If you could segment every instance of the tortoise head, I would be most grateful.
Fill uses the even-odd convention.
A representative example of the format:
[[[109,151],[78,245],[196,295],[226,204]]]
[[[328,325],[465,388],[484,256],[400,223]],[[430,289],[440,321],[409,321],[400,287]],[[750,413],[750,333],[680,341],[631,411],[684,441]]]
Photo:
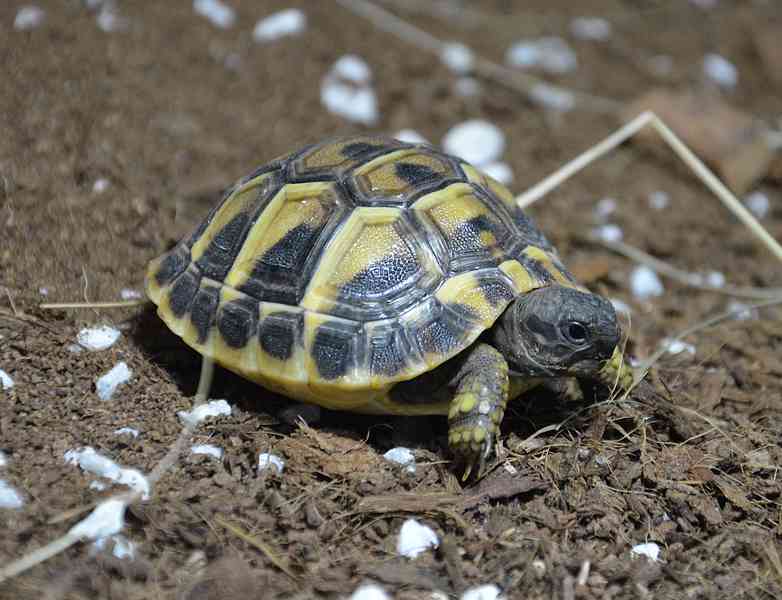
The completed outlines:
[[[533,290],[516,298],[506,310],[495,330],[495,342],[508,361],[513,372],[533,377],[566,376],[597,377],[599,372],[611,358],[621,336],[614,308],[608,300],[592,293],[557,285],[553,285]]]

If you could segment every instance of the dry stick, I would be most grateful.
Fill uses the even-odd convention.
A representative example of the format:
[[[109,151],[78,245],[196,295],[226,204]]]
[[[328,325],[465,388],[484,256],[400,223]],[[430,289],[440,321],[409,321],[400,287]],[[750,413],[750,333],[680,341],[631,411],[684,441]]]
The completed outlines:
[[[553,85],[541,79],[506,67],[476,55],[473,62],[475,72],[500,84],[510,87],[526,96],[532,102],[539,105],[541,92],[567,95],[586,108],[603,113],[614,113],[621,105],[613,100],[575,91],[559,86]],[[335,0],[341,5],[355,14],[368,20],[378,29],[394,35],[400,39],[439,56],[447,44],[441,40],[407,22],[399,17],[367,0]]]
[[[11,563],[0,568],[0,583],[20,574],[66,550],[70,547],[89,538],[74,532],[75,525],[63,536]],[[181,453],[186,442],[197,426],[197,422],[187,420],[178,437],[166,454],[146,478],[152,487],[174,463]],[[207,399],[215,363],[210,359],[204,356],[198,389],[193,403],[196,407]],[[142,492],[129,492],[110,497],[98,505],[111,501],[118,501],[127,506],[142,498]]]
[[[782,262],[782,247],[700,159],[651,111],[645,111],[602,141],[583,153],[531,188],[516,197],[516,201],[521,209],[530,205],[593,162],[615,148],[634,135],[644,127],[649,124],[660,134],[663,139],[694,173],[767,247]]]
[[[657,272],[690,287],[706,291],[710,291],[732,296],[758,300],[778,298],[782,297],[782,288],[767,288],[741,287],[729,285],[716,286],[704,283],[700,274],[686,271],[671,265],[646,253],[639,249],[621,242],[606,241],[590,235],[588,239],[592,242],[603,246],[621,255],[648,266]]]

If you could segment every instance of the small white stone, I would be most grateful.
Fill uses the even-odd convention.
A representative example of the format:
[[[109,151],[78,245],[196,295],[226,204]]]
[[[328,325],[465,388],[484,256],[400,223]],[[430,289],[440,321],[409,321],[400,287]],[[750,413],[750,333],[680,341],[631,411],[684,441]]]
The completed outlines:
[[[549,73],[562,74],[570,72],[576,69],[578,65],[576,54],[565,41],[557,37],[544,37],[536,39],[520,41],[510,47],[506,54],[506,61],[510,66],[522,68],[539,68]]]
[[[119,339],[121,332],[111,326],[102,326],[82,329],[77,336],[77,343],[84,348],[90,350],[95,351],[104,350],[112,346]]]
[[[647,299],[651,297],[661,296],[664,292],[664,287],[656,272],[647,266],[642,265],[635,268],[632,272],[630,278],[630,285],[632,293],[636,298],[643,299]]]
[[[416,468],[415,457],[410,449],[403,447],[395,447],[386,452],[383,456],[387,460],[405,467],[405,471],[412,474],[416,472]]]
[[[623,301],[619,299],[614,298],[610,298],[610,301],[614,308],[617,313],[622,313],[630,315],[632,311],[629,305]]]
[[[457,95],[467,98],[473,98],[478,96],[481,92],[482,87],[479,81],[473,77],[459,77],[454,84],[454,90]]]
[[[594,214],[597,219],[602,221],[612,214],[617,209],[617,203],[615,199],[610,197],[600,199],[594,209]]]
[[[44,287],[39,287],[39,294],[42,296],[48,296],[49,292],[48,288]]]
[[[257,42],[262,43],[279,39],[286,36],[290,36],[298,34],[302,32],[306,29],[307,23],[306,15],[301,10],[295,9],[287,9],[275,13],[258,21],[255,26],[253,32],[253,39]]]
[[[0,369],[0,390],[9,390],[14,387],[14,382],[10,376],[4,370]]]
[[[604,224],[592,230],[594,236],[606,242],[620,242],[623,238],[623,231],[617,224]]]
[[[462,43],[455,42],[445,43],[440,53],[440,59],[450,70],[459,75],[464,75],[472,71],[474,64],[474,54],[471,49]]]
[[[668,353],[675,355],[684,352],[693,355],[696,353],[696,349],[694,345],[676,339],[666,338],[662,342],[662,343]]]
[[[738,82],[738,71],[735,65],[720,55],[713,53],[705,55],[703,62],[703,69],[707,77],[722,87],[731,88],[735,87]]]
[[[115,499],[109,499],[99,504],[86,519],[82,520],[69,530],[68,534],[83,539],[89,539],[93,540],[104,537],[110,536],[119,533],[124,525],[124,515],[126,504],[122,501]]]
[[[42,24],[45,19],[45,12],[37,6],[29,5],[19,9],[14,20],[14,29],[22,31],[34,29]]]
[[[745,199],[745,203],[748,209],[759,219],[765,218],[768,214],[770,209],[770,202],[768,196],[762,192],[756,191],[749,194]]]
[[[532,86],[529,92],[530,99],[537,104],[545,108],[561,112],[566,112],[573,109],[575,105],[575,99],[574,95],[566,90],[543,83],[539,83]]]
[[[135,544],[124,536],[120,534],[110,536],[102,537],[95,540],[92,547],[94,551],[102,551],[110,541],[113,545],[112,550],[112,555],[121,560],[127,559],[132,560],[135,558],[136,550]]]
[[[120,16],[114,3],[112,2],[103,2],[96,18],[97,27],[106,33],[125,30],[128,26],[128,20]]]
[[[404,129],[397,132],[394,136],[394,138],[400,141],[408,143],[417,144],[429,144],[428,140],[415,130],[409,129]]]
[[[361,584],[350,597],[350,600],[391,600],[391,598],[383,589],[383,588],[375,584]]]
[[[655,562],[659,560],[660,549],[659,545],[653,542],[646,543],[635,545],[631,550],[631,556],[644,556]]]
[[[2,451],[0,451],[0,468],[6,467],[8,463],[8,458],[6,454]]]
[[[236,19],[235,11],[229,6],[218,0],[194,0],[193,7],[196,13],[206,18],[216,26],[225,29],[232,27]]]
[[[723,273],[716,271],[709,271],[706,275],[705,280],[706,284],[714,288],[723,288],[726,282],[726,279]]]
[[[283,472],[285,463],[283,459],[276,455],[269,453],[259,453],[258,462],[258,470],[261,471],[273,466],[280,475]]]
[[[110,181],[105,178],[98,178],[94,183],[92,189],[93,193],[100,194],[106,191],[110,186]]]
[[[533,570],[535,574],[538,578],[542,578],[545,574],[547,569],[544,561],[539,559],[534,559],[531,564]]]
[[[435,532],[430,528],[411,518],[406,520],[403,524],[399,534],[397,545],[397,552],[402,556],[409,558],[415,558],[420,554],[430,548],[437,548],[439,545],[439,540]]]
[[[370,67],[361,57],[353,54],[348,54],[339,58],[332,67],[332,71],[335,75],[356,85],[367,85],[371,82],[372,74]]]
[[[442,141],[443,149],[448,153],[453,154],[479,167],[497,160],[505,149],[505,137],[501,130],[493,124],[485,120],[475,119],[460,123],[451,128],[445,135]]]
[[[139,430],[129,427],[123,427],[113,431],[113,435],[129,435],[136,439],[139,435]]]
[[[142,294],[138,291],[133,289],[127,288],[123,288],[120,292],[120,296],[122,300],[136,300],[142,298]]]
[[[509,462],[505,462],[503,465],[504,470],[511,475],[515,475],[518,473],[518,469],[515,467]]]
[[[197,455],[206,455],[211,456],[217,459],[217,460],[221,460],[223,455],[223,450],[219,447],[209,444],[196,444],[191,447],[191,453]]]
[[[494,584],[487,584],[467,589],[461,596],[461,600],[501,600],[505,597],[502,596],[500,588]]]
[[[149,482],[141,472],[135,469],[122,467],[109,458],[98,453],[90,446],[79,449],[69,450],[64,455],[66,462],[73,465],[78,465],[82,470],[126,486],[141,494],[144,500],[149,499],[150,487]]]
[[[734,318],[737,320],[746,320],[757,319],[759,316],[757,309],[752,308],[744,302],[733,300],[728,303],[727,308],[728,311],[735,313]]]
[[[514,176],[511,168],[506,162],[492,162],[481,166],[481,170],[487,175],[506,186],[513,184]]]
[[[209,417],[224,416],[229,416],[231,413],[231,409],[227,402],[222,400],[212,400],[195,407],[190,411],[178,411],[177,414],[183,423],[189,425],[194,426]]]
[[[125,361],[119,361],[112,369],[96,380],[96,390],[100,399],[105,401],[111,399],[118,386],[127,382],[131,379],[133,373]]]
[[[570,24],[570,31],[575,37],[584,40],[598,41],[607,39],[611,36],[612,28],[610,22],[602,18],[596,17],[577,17],[572,20]]]
[[[4,480],[0,479],[0,509],[16,509],[21,508],[24,504],[24,500],[21,494],[14,488]]]
[[[356,87],[342,83],[333,77],[327,76],[324,80],[321,87],[321,102],[329,111],[350,121],[370,125],[375,124],[379,118],[379,114],[376,95],[371,87]]]
[[[670,196],[666,192],[662,191],[655,191],[650,193],[648,197],[649,206],[657,210],[662,210],[666,208],[669,204],[670,200]]]

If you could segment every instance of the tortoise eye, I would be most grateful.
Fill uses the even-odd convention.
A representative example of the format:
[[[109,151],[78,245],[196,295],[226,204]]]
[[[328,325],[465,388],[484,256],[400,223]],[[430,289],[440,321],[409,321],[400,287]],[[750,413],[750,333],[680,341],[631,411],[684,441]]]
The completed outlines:
[[[589,338],[589,332],[587,328],[584,324],[577,321],[572,321],[565,324],[562,329],[565,338],[570,342],[577,345],[582,345],[588,342]]]

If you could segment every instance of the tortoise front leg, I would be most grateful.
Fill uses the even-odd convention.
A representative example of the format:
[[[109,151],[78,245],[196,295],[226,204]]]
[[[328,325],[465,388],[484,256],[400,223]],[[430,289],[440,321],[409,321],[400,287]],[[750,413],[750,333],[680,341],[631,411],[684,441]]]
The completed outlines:
[[[502,354],[496,348],[484,343],[479,343],[473,347],[457,374],[451,382],[451,386],[456,387],[456,392],[450,404],[449,417],[449,445],[452,451],[465,465],[465,470],[462,480],[467,480],[477,462],[479,475],[483,472],[486,459],[490,454],[504,414],[509,394],[509,382],[508,365]]]

